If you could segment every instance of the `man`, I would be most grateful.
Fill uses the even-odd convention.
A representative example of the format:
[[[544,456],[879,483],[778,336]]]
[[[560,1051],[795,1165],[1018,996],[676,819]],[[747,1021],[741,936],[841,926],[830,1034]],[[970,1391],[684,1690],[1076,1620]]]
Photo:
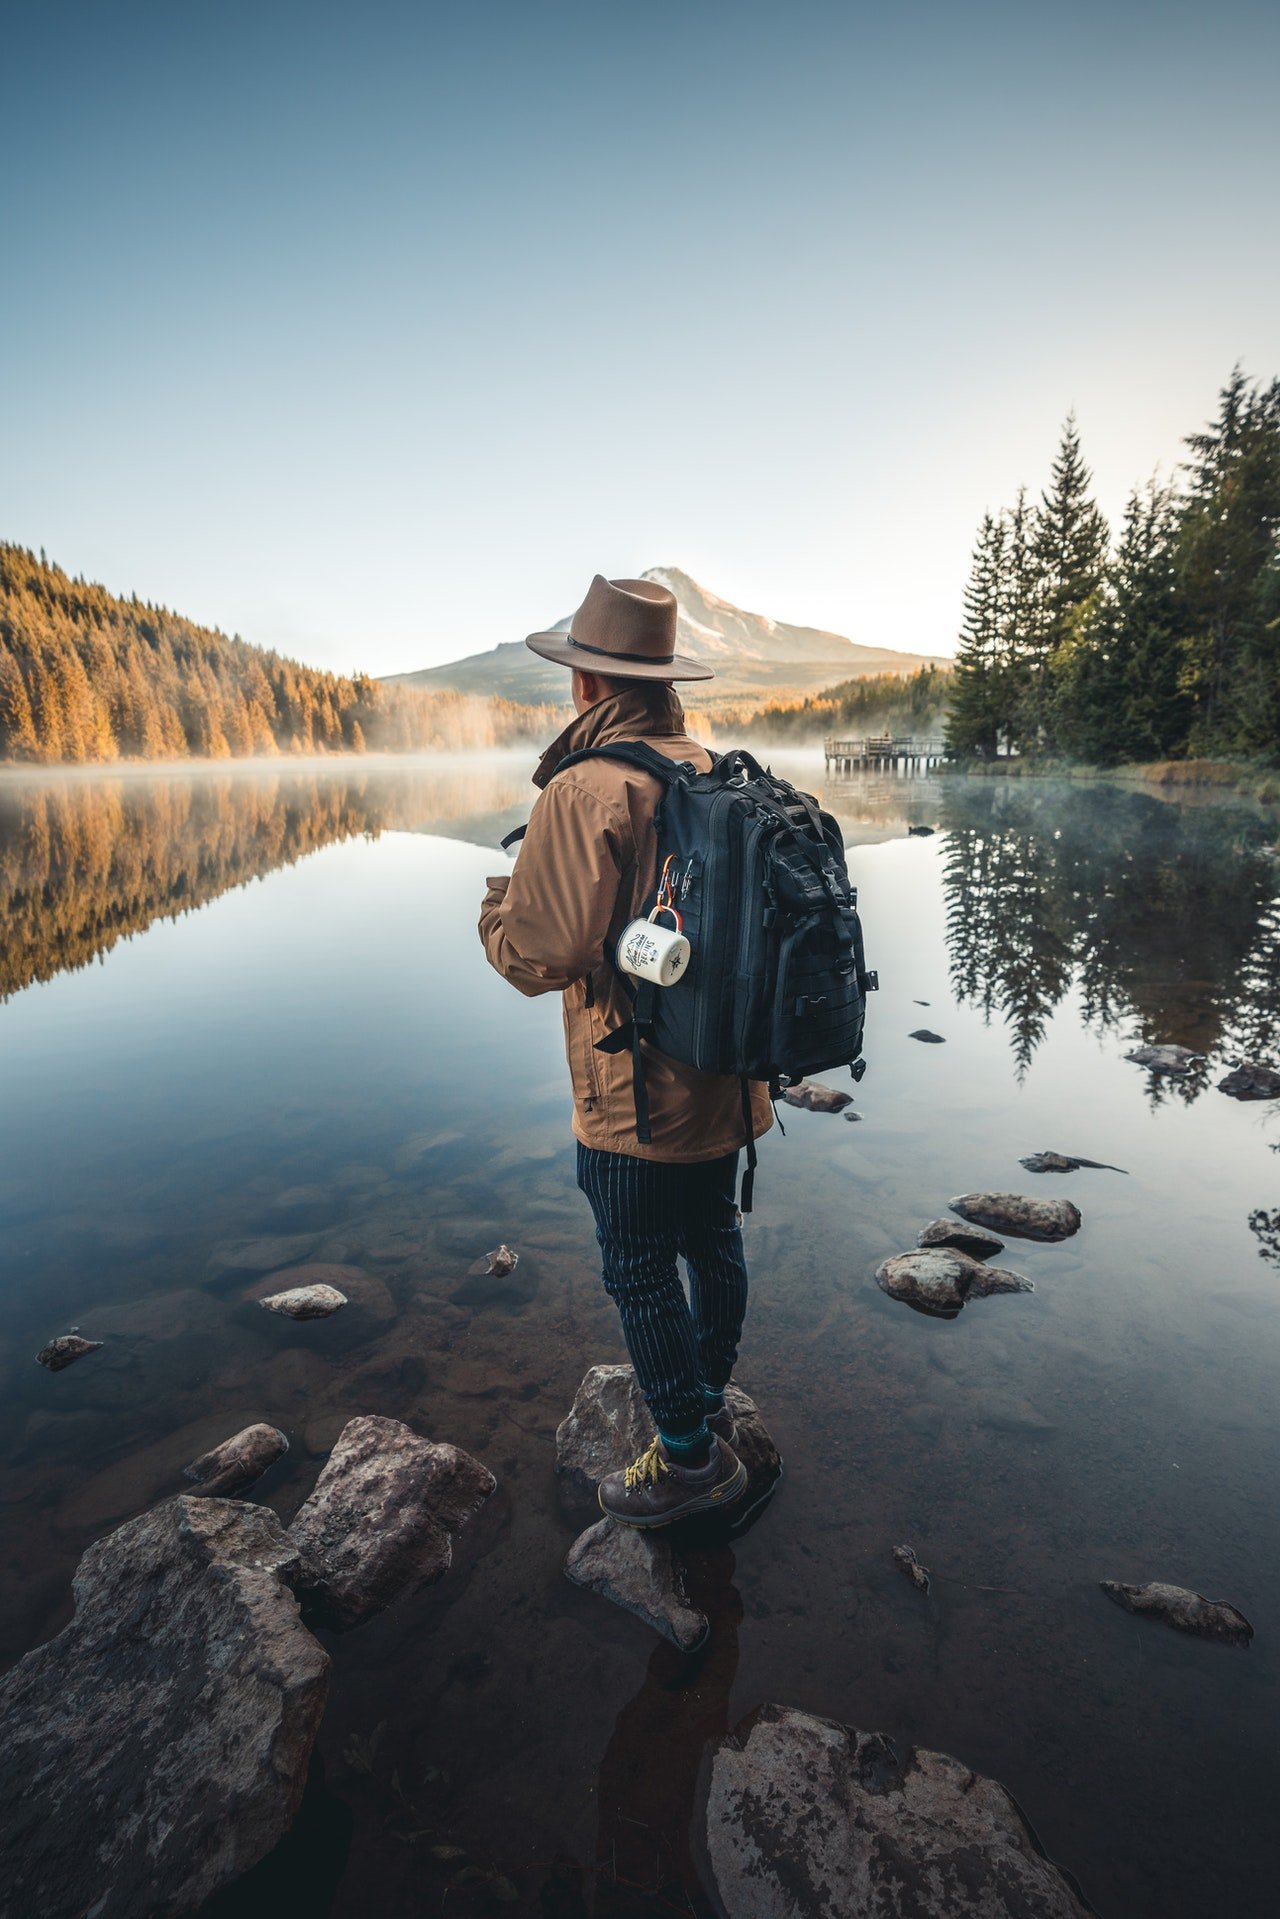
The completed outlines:
[[[706,750],[688,736],[673,682],[713,678],[712,670],[675,652],[677,602],[669,591],[653,582],[595,578],[568,631],[530,635],[526,644],[539,655],[571,669],[575,719],[545,753],[533,778],[539,791],[513,874],[490,880],[479,921],[490,963],[523,994],[562,993],[580,1184],[594,1213],[605,1286],[618,1305],[626,1344],[658,1434],[632,1466],[603,1480],[598,1498],[605,1513],[623,1524],[648,1528],[733,1503],[746,1489],[746,1472],[733,1449],[736,1432],[724,1395],[737,1354],[747,1297],[747,1275],[734,1192],[739,1151],[745,1143],[742,1093],[736,1077],[706,1074],[645,1046],[651,1140],[637,1138],[632,1054],[598,1052],[596,1042],[628,1021],[632,1003],[612,960],[617,936],[652,901],[657,877],[655,815],[663,788],[653,775],[609,759],[593,757],[552,778],[563,759],[584,748],[637,740],[702,772],[712,764]],[[773,1123],[766,1089],[751,1086],[751,1125],[756,1138]],[[689,1299],[680,1281],[677,1256],[687,1262]]]

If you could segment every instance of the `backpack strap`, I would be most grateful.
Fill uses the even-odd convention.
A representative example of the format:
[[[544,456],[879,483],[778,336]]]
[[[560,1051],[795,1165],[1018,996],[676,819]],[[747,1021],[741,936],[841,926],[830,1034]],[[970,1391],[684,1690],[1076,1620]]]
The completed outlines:
[[[690,762],[675,762],[644,741],[623,741],[615,744],[581,749],[566,756],[555,768],[551,778],[586,760],[601,757],[613,759],[651,774],[667,786],[697,774]]]
[[[744,1215],[751,1213],[757,1160],[751,1104],[750,1081],[744,1074],[739,1079],[745,1135],[745,1142],[747,1157],[747,1168],[742,1180],[740,1208]]]

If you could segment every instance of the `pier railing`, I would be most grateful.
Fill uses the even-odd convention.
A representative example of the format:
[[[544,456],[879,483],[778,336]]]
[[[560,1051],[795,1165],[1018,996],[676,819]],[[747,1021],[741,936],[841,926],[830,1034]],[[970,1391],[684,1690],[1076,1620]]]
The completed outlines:
[[[896,770],[921,771],[946,758],[946,741],[941,738],[921,738],[884,735],[852,739],[828,739],[823,743],[828,774],[847,774],[865,770]]]

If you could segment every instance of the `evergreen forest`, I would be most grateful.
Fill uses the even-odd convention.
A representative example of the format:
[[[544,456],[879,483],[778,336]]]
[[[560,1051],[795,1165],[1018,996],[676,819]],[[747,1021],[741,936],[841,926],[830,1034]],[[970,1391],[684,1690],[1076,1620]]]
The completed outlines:
[[[1003,754],[1075,760],[1097,765],[1207,758],[1280,761],[1280,380],[1252,383],[1238,366],[1222,390],[1213,420],[1185,441],[1187,456],[1172,482],[1155,478],[1132,491],[1115,537],[1095,503],[1074,417],[1068,417],[1048,485],[1035,503],[1022,487],[1007,510],[984,516],[977,537],[950,697],[947,736],[956,757],[987,759]]]
[[[195,623],[164,608],[84,582],[18,545],[0,543],[0,759],[46,764],[195,758],[216,760],[261,755],[484,747],[526,738],[544,739],[562,723],[561,709],[448,693],[431,693],[358,674],[348,677],[321,671]]]

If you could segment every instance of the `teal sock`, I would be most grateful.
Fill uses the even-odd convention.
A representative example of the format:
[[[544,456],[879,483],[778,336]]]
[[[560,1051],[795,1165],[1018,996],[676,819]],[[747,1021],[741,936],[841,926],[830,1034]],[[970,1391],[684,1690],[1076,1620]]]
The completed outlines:
[[[724,1390],[716,1391],[704,1385],[702,1389],[705,1411],[709,1416],[722,1410],[725,1404],[725,1395]]]
[[[685,1463],[695,1456],[709,1451],[712,1435],[704,1419],[693,1433],[672,1436],[660,1431],[659,1435],[664,1449],[677,1463]]]

